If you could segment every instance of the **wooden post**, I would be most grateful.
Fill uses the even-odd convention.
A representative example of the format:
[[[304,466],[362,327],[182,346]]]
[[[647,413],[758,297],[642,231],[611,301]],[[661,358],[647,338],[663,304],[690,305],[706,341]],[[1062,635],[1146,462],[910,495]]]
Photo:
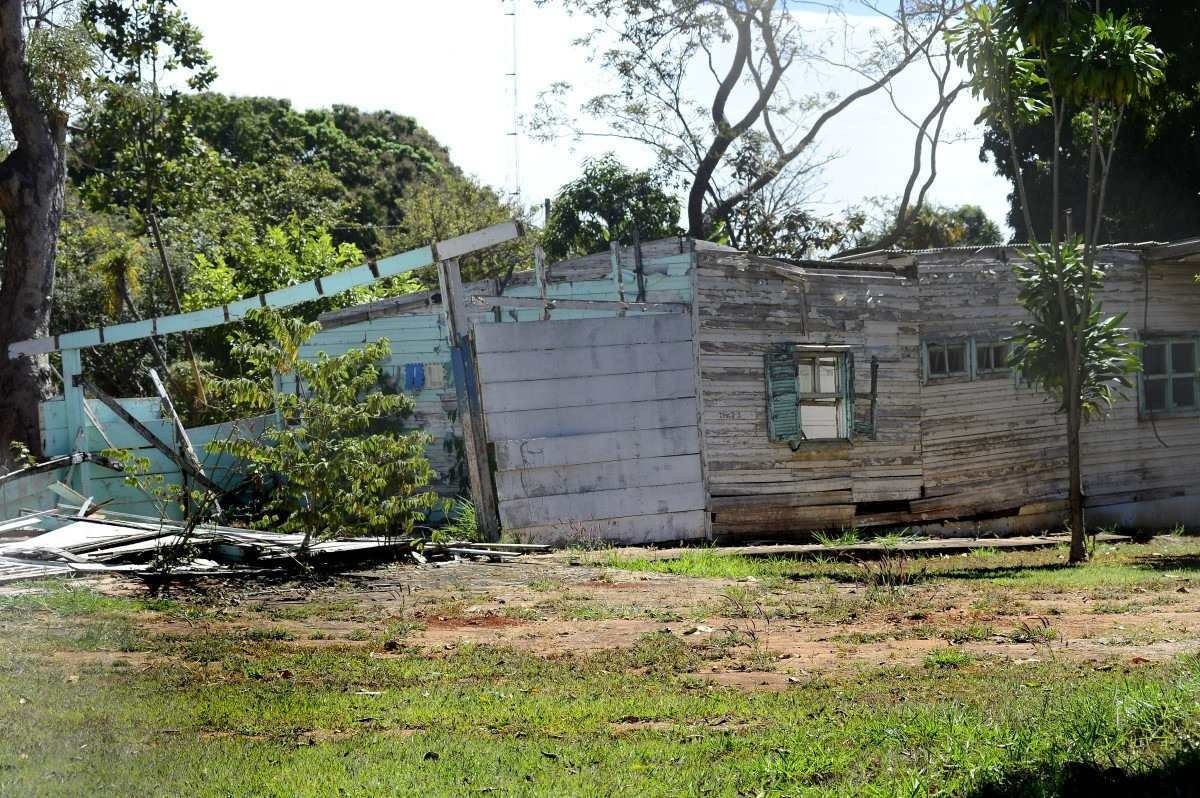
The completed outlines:
[[[618,301],[624,303],[625,299],[623,284],[623,278],[620,259],[620,244],[616,241],[610,241],[611,261],[611,274],[618,297]],[[618,317],[624,317],[626,314],[622,311],[618,313]]]
[[[207,476],[196,453],[185,428],[161,379],[154,369],[149,369],[149,374],[155,389],[159,396],[162,408],[173,422],[180,454],[193,466],[197,473]],[[186,482],[184,500],[185,511],[190,511],[191,507],[190,497],[186,492]],[[218,500],[213,498],[213,506],[219,518],[222,510]],[[185,470],[180,476],[186,480],[187,474]]]
[[[704,371],[700,345],[701,339],[701,329],[699,289],[698,258],[695,248],[695,240],[689,236],[686,240],[686,251],[689,255],[688,278],[688,308],[690,315],[692,339],[692,360],[696,385],[696,419],[699,442],[699,457],[701,476],[705,502],[704,523],[705,540],[713,541],[712,521],[713,517],[713,510],[708,472],[708,453],[705,430],[704,405]],[[685,239],[680,238],[682,252]]]
[[[472,498],[481,532],[493,541],[499,537],[499,524],[496,498],[491,477],[481,399],[468,318],[466,313],[461,275],[457,260],[450,259],[438,262],[438,273],[443,305],[446,315],[452,347],[452,358],[459,418],[462,428]]]
[[[533,252],[534,257],[535,275],[539,296],[543,304],[542,320],[550,320],[550,309],[547,303],[547,286],[545,262],[545,255],[544,251],[540,245],[536,245]]]
[[[635,271],[637,293],[636,300],[639,304],[646,302],[646,286],[641,244],[640,235],[639,230],[635,227],[632,232],[632,241],[634,253]]]
[[[84,378],[80,377],[76,381],[80,387],[85,387],[146,441],[163,454],[183,472],[187,473],[197,482],[218,495],[224,494],[223,489],[190,463],[187,459],[175,451],[171,446],[164,442],[115,399],[99,389]]]
[[[87,418],[88,412],[82,387],[77,384],[82,374],[81,352],[77,349],[64,349],[61,353],[64,403],[70,452],[87,451]],[[73,478],[68,477],[68,482],[81,493],[87,496],[91,496],[90,466],[85,462],[80,462]]]

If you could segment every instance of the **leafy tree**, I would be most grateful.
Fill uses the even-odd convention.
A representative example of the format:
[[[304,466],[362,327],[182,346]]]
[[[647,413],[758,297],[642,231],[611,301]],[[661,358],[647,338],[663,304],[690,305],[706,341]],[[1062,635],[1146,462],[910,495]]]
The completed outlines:
[[[327,225],[339,243],[352,243],[372,257],[383,253],[383,240],[403,219],[395,201],[412,185],[442,173],[459,175],[446,150],[411,118],[389,112],[365,112],[342,104],[329,109],[296,111],[286,99],[230,96],[206,92],[181,95],[175,108],[180,135],[162,143],[163,170],[188,180],[162,206],[162,215],[170,217],[207,216],[213,224],[232,215],[255,219],[260,230],[271,224],[279,224],[291,214]],[[132,132],[120,110],[102,106],[94,109],[87,132],[79,141],[72,171],[93,208],[124,205],[128,170],[119,157],[121,144]],[[215,218],[204,211],[214,206],[223,212]]]
[[[382,238],[388,251],[402,251],[427,245],[431,241],[443,240],[512,219],[526,216],[521,209],[503,199],[492,189],[471,178],[461,176],[448,170],[444,170],[411,186],[394,202],[401,222],[395,232]],[[537,235],[528,235],[519,240],[465,257],[460,264],[463,276],[468,281],[500,276],[508,273],[521,263],[530,263]],[[426,284],[436,284],[436,275],[432,269],[420,275]]]
[[[893,248],[915,250],[959,246],[977,246],[1001,244],[1004,240],[1000,229],[978,205],[965,204],[955,208],[933,205],[926,205],[916,212],[903,231],[896,231],[894,227],[895,210],[885,211],[886,225],[880,230],[867,233],[860,239],[858,246],[862,248],[873,248],[888,240]]]
[[[1057,398],[1066,417],[1072,564],[1086,559],[1080,441],[1081,423],[1106,411],[1138,362],[1133,344],[1120,327],[1124,316],[1105,317],[1097,295],[1105,272],[1096,255],[1107,194],[1107,182],[1122,121],[1134,97],[1145,97],[1162,78],[1162,53],[1149,40],[1150,31],[1127,18],[1094,12],[1090,3],[1068,1],[1044,3],[1027,0],[1003,0],[967,8],[967,21],[952,43],[973,79],[972,90],[985,101],[987,117],[1004,127],[1012,143],[1018,126],[1049,118],[1056,143],[1050,165],[1052,185],[1049,245],[1031,245],[1028,265],[1018,268],[1019,296],[1031,319],[1018,325],[1011,361],[1033,383]],[[1069,122],[1089,137],[1082,235],[1068,235],[1063,219],[1061,135]],[[1025,229],[1036,230],[1016,148],[1009,150]]]
[[[161,277],[159,269],[153,266],[145,239],[124,216],[91,211],[82,205],[74,188],[68,182],[64,214],[61,221],[56,256],[56,276],[53,299],[54,313],[49,331],[53,334],[111,324],[125,317],[129,308],[145,304],[148,284],[156,289]],[[121,343],[82,351],[84,365],[98,386],[113,395],[143,395],[153,388],[144,378],[147,368],[161,368],[145,341]]]
[[[187,195],[192,171],[173,154],[196,150],[188,127],[183,86],[163,90],[163,83],[175,73],[183,75],[186,88],[196,92],[207,88],[217,76],[203,47],[199,30],[190,24],[172,0],[82,0],[82,19],[101,55],[101,85],[103,100],[87,121],[88,126],[121,134],[106,141],[107,168],[98,174],[108,183],[109,205],[131,209],[142,215],[159,212],[160,198]]]
[[[1167,3],[1150,0],[1107,0],[1102,6],[1116,14],[1126,14],[1153,30],[1155,42],[1164,51],[1165,73],[1162,83],[1149,95],[1133,97],[1121,122],[1122,155],[1110,168],[1106,206],[1100,234],[1102,241],[1172,240],[1195,235],[1200,214],[1200,97],[1200,51],[1194,45],[1194,32],[1200,28],[1200,5],[1193,3]],[[1035,222],[1050,217],[1054,187],[1051,164],[1054,145],[1054,120],[1044,117],[1015,129],[1013,141],[1000,120],[988,120],[981,156],[989,156],[1000,174],[1013,182],[1015,175],[1009,147],[1014,148]],[[1061,135],[1060,189],[1062,206],[1078,212],[1086,206],[1090,130],[1073,125]],[[1048,234],[1044,226],[1031,232],[1027,229],[1014,182],[1008,219],[1019,241],[1035,240]],[[1084,110],[1071,98],[1067,107],[1072,111]]]
[[[377,364],[388,356],[390,346],[385,338],[335,357],[322,356],[314,362],[299,359],[299,349],[320,327],[264,310],[253,320],[271,332],[270,343],[247,342],[237,345],[234,355],[245,367],[245,376],[218,381],[212,390],[217,397],[228,402],[235,418],[275,412],[283,423],[264,432],[262,437],[242,436],[210,442],[210,451],[228,453],[243,463],[248,478],[263,498],[262,513],[253,526],[303,535],[303,547],[334,536],[377,535],[408,535],[440,499],[426,488],[435,474],[423,454],[430,439],[426,433],[399,431],[400,419],[412,411],[412,400],[407,395],[378,391]],[[295,393],[275,391],[275,375],[294,375],[304,390]]]
[[[328,232],[294,216],[279,225],[269,225],[261,236],[249,222],[240,221],[220,246],[209,252],[197,255],[191,278],[191,287],[184,300],[186,309],[193,310],[231,302],[361,264],[365,258],[353,244],[335,244]]]
[[[826,125],[864,97],[889,90],[895,79],[905,71],[929,69],[938,91],[927,114],[913,120],[915,157],[903,209],[919,207],[924,191],[912,192],[927,156],[932,164],[947,111],[963,87],[952,75],[952,64],[941,47],[941,36],[962,5],[956,0],[905,0],[885,10],[874,2],[816,4],[829,9],[832,24],[852,6],[858,20],[864,12],[880,23],[866,42],[847,20],[843,52],[834,54],[812,42],[829,31],[804,28],[804,17],[793,12],[797,4],[772,0],[559,0],[570,12],[591,18],[594,27],[579,40],[613,83],[612,89],[585,98],[578,119],[565,108],[573,87],[560,81],[543,93],[534,122],[535,132],[552,139],[564,126],[580,136],[612,137],[638,142],[654,153],[659,167],[686,186],[685,218],[688,234],[700,238],[712,237],[746,199],[790,170],[816,166],[815,145]],[[801,82],[806,69],[844,68],[859,86],[843,95]],[[748,144],[762,154],[760,166],[748,180],[737,173],[737,156]]]
[[[643,241],[679,234],[680,203],[651,172],[629,170],[612,154],[585,161],[581,177],[563,186],[553,200],[544,233],[544,247],[547,257],[553,260],[605,250],[611,241],[629,242],[635,229]]]
[[[37,404],[47,395],[50,373],[45,358],[24,356],[9,358],[8,346],[17,341],[47,335],[50,326],[58,228],[63,211],[66,139],[70,106],[87,89],[87,74],[95,57],[69,6],[25,0],[0,0],[0,91],[12,143],[0,164],[0,209],[6,225],[3,270],[0,274],[0,463],[9,462],[9,442],[21,443],[37,455],[41,452]]]
[[[365,256],[352,244],[335,242],[325,229],[293,216],[282,224],[269,226],[260,234],[249,221],[241,220],[233,226],[221,244],[196,256],[189,279],[189,288],[183,299],[184,310],[193,310],[227,303],[312,279],[361,264]],[[198,350],[204,354],[207,367],[217,374],[233,374],[242,369],[233,352],[237,344],[244,348],[252,342],[263,343],[271,340],[273,330],[249,319],[232,326],[224,326],[201,331],[197,335]],[[418,284],[412,279],[395,278],[382,285],[360,288],[289,308],[288,316],[310,321],[322,312],[365,302],[376,297],[415,290]],[[199,419],[216,420],[199,402],[187,402],[190,393],[181,389],[178,403],[192,421]]]

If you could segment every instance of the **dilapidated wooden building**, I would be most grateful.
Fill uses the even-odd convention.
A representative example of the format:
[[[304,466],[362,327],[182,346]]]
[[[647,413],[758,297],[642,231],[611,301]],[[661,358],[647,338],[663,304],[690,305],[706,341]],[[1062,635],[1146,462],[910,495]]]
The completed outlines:
[[[541,540],[598,539],[629,542],[777,538],[824,529],[926,525],[927,532],[1009,532],[1057,528],[1065,515],[1066,475],[1065,425],[1054,404],[1007,367],[1008,338],[1021,315],[1012,265],[1025,256],[1019,246],[871,253],[848,260],[792,261],[764,258],[685,238],[672,238],[519,271],[508,278],[461,285],[455,262],[439,258],[438,247],[397,257],[396,264],[441,262],[441,289],[328,313],[304,354],[335,353],[387,336],[392,358],[381,366],[381,384],[415,397],[413,424],[431,433],[430,459],[440,476],[436,489],[450,497],[471,481],[484,512],[512,537]],[[1188,522],[1200,504],[1200,285],[1200,241],[1106,247],[1105,311],[1125,314],[1130,334],[1142,341],[1145,367],[1128,399],[1084,432],[1085,493],[1091,523],[1160,528]],[[83,345],[95,345],[92,332],[74,334]],[[85,401],[75,424],[86,431]]]
[[[493,281],[465,286],[500,520],[505,528],[529,537],[589,535],[632,542],[703,537],[764,538],[838,527],[930,525],[931,531],[1013,531],[1056,527],[1061,523],[1066,492],[1065,425],[1050,401],[1006,366],[1011,325],[1021,317],[1012,266],[1023,250],[1009,247],[878,253],[843,261],[792,262],[759,257],[687,239],[671,239],[551,265],[542,273],[518,273],[503,290]],[[1200,289],[1193,282],[1199,245],[1109,246],[1102,257],[1110,266],[1104,298],[1108,312],[1124,312],[1132,335],[1143,340],[1146,366],[1131,397],[1085,431],[1085,489],[1092,522],[1157,526],[1186,522],[1195,505],[1200,440],[1196,340],[1200,330]],[[413,375],[423,369],[418,419],[437,438],[431,456],[448,478],[454,470],[455,403],[440,296],[433,293],[330,314],[311,348],[317,351],[424,324],[421,343],[401,344],[392,367],[414,389]]]

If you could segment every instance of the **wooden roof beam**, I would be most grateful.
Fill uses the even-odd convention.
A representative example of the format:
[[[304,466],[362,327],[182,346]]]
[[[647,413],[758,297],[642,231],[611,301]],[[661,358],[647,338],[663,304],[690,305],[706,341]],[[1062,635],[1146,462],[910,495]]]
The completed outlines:
[[[228,304],[190,312],[16,342],[9,346],[8,357],[45,354],[64,349],[78,349],[212,327],[243,319],[254,308],[282,308],[332,295],[432,265],[438,261],[485,249],[520,237],[524,232],[520,223],[513,220],[393,256]]]

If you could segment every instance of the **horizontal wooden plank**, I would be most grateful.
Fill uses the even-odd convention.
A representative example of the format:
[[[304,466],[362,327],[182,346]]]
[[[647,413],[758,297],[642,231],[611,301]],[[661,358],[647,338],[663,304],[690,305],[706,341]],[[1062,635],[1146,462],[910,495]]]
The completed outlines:
[[[687,485],[639,487],[569,495],[560,495],[508,500],[500,503],[500,516],[504,527],[526,527],[539,525],[599,520],[640,515],[656,516],[667,513],[705,509],[705,491],[700,483]]]
[[[558,545],[592,545],[603,542],[635,545],[673,541],[698,540],[705,537],[706,512],[701,509],[683,512],[613,518],[583,522],[558,523],[520,527],[505,527],[506,535],[522,541],[552,543]]]
[[[700,458],[697,454],[573,465],[563,465],[496,472],[495,479],[497,494],[501,502],[517,499],[607,491],[638,487],[689,484],[697,484],[701,478]]]
[[[552,321],[530,323],[477,325],[475,329],[476,349],[482,360],[485,353],[656,343],[691,340],[692,334],[690,316],[672,314],[631,317]]]
[[[483,403],[487,413],[573,407],[682,398],[695,396],[694,374],[691,369],[680,370],[512,382],[485,384],[483,392]]]
[[[494,444],[496,467],[501,471],[626,460],[699,453],[699,433],[695,426],[676,427],[622,432],[613,432],[520,440],[501,440]]]
[[[694,424],[697,416],[697,407],[695,398],[687,398],[640,402],[624,402],[609,404],[566,408],[490,413],[485,416],[489,441],[498,441],[638,430],[650,430]]]
[[[676,370],[692,368],[693,360],[692,344],[688,341],[658,344],[607,346],[599,346],[588,349],[544,350],[525,352],[496,352],[480,358],[478,364],[479,373],[485,385],[503,382]]]

